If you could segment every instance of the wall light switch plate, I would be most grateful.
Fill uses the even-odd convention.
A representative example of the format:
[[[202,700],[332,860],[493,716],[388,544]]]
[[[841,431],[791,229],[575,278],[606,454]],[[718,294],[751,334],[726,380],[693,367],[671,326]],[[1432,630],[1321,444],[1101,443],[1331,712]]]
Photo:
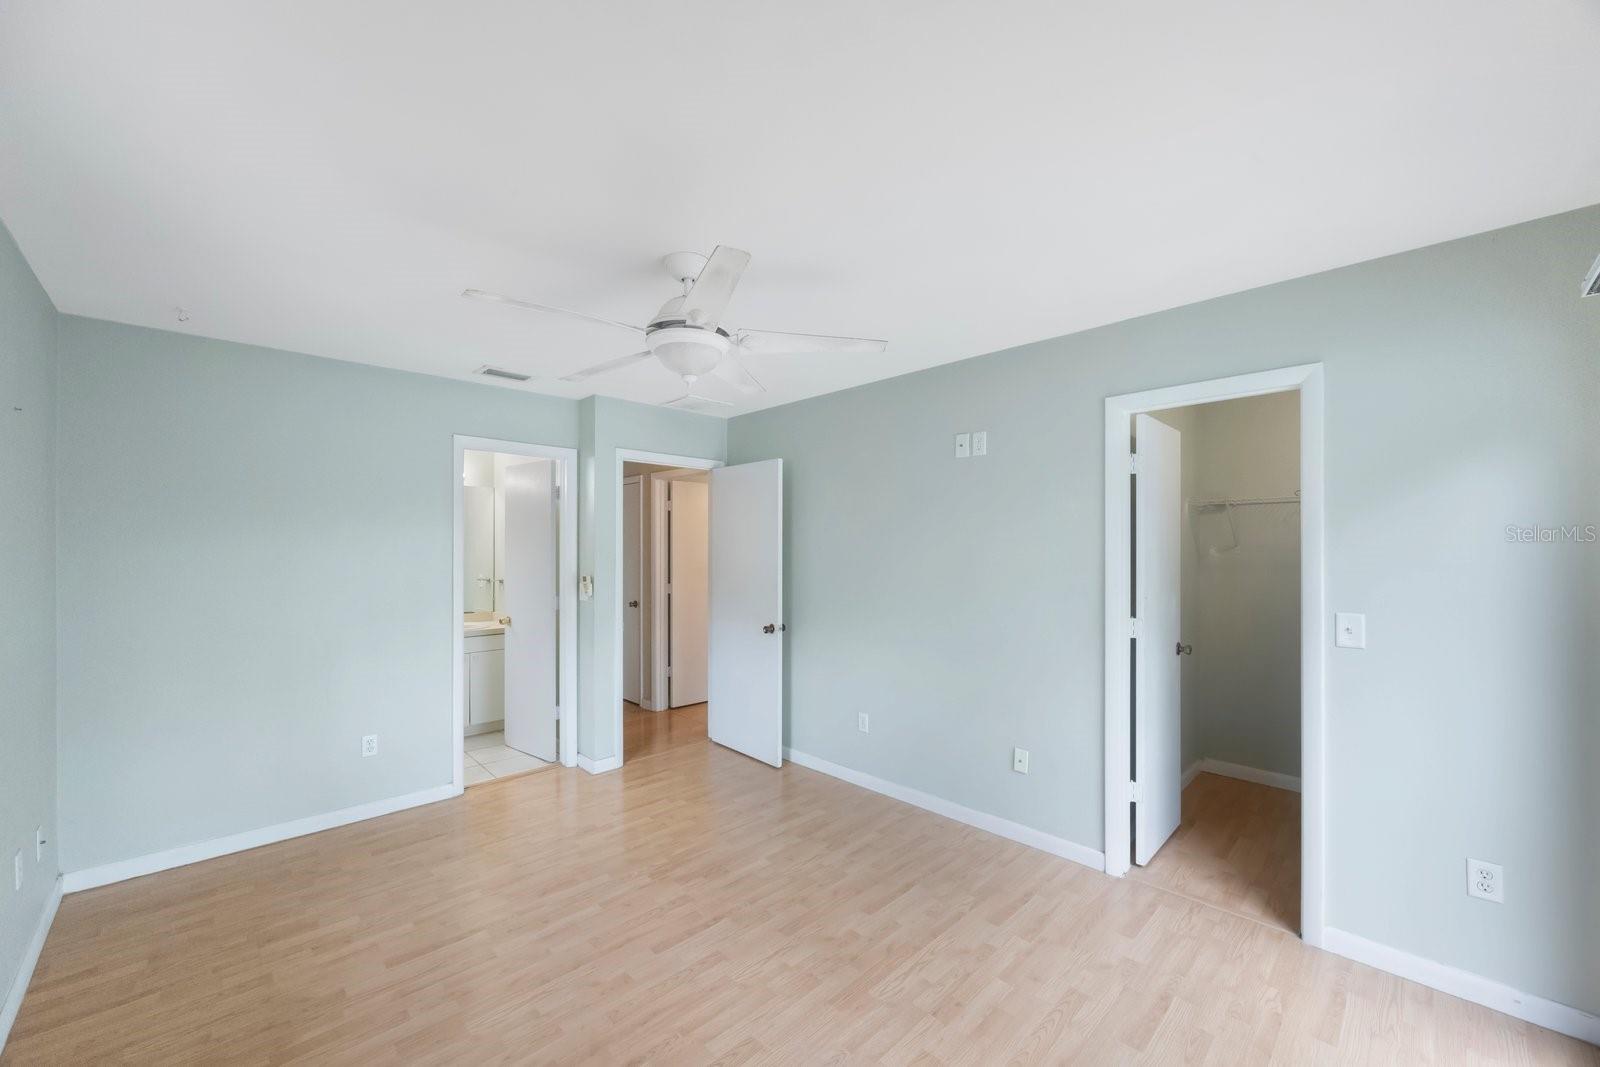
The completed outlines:
[[[42,861],[46,840],[43,827],[36,827],[35,843],[36,855],[36,863]]]
[[[987,436],[986,431],[973,431],[971,439],[971,453],[974,457],[987,455]]]
[[[1016,773],[1025,774],[1029,773],[1029,751],[1021,748],[1014,748],[1013,753],[1013,769]]]
[[[1364,614],[1354,613],[1336,613],[1336,647],[1364,649],[1366,645],[1365,618]]]
[[[371,757],[377,755],[378,751],[378,735],[366,735],[362,737],[361,752],[362,757]]]
[[[858,713],[858,731],[864,733],[869,733],[869,715],[865,711]]]
[[[971,453],[971,435],[968,433],[959,433],[955,435],[955,448],[954,453],[956,458],[967,458]]]
[[[18,849],[14,856],[14,889],[19,891],[22,887],[23,879],[23,855],[22,850]]]

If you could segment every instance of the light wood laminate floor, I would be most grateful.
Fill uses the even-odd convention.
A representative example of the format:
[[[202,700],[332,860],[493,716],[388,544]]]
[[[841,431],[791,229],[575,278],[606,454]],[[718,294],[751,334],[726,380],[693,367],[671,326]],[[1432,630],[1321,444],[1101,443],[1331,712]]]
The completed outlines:
[[[1291,791],[1203,772],[1183,791],[1181,824],[1146,867],[1134,867],[1129,876],[1293,933],[1299,931],[1300,795]]]
[[[680,745],[705,742],[707,738],[707,724],[708,704],[703,702],[678,708],[655,711],[644,710],[638,704],[623,702],[624,761],[652,755]]]
[[[1600,1063],[1600,1051],[1304,945],[1285,932],[1133,878],[1119,880],[791,765],[778,771],[712,744],[680,744],[599,777],[563,768],[512,779],[446,802],[65,898],[5,1053],[6,1064],[69,1063],[890,1063]]]

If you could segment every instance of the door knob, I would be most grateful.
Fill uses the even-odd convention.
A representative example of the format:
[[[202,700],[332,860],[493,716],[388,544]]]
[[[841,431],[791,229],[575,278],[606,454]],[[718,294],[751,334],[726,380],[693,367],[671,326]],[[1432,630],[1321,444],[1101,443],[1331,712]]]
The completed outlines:
[[[1175,654],[1180,655],[1188,655],[1192,654],[1192,645],[1177,642],[1176,647]]]
[[[627,603],[628,608],[637,608],[639,605],[639,601],[635,600],[632,600]]]
[[[776,632],[776,625],[770,623],[763,626],[762,632],[768,634],[772,634]]]

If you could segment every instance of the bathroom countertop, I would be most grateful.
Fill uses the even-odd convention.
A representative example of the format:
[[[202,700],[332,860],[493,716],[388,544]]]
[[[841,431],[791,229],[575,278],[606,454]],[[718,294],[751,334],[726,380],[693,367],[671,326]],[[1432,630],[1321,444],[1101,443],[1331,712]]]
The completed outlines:
[[[475,613],[464,618],[463,623],[464,636],[469,637],[487,636],[503,634],[505,630],[505,619],[489,613]]]

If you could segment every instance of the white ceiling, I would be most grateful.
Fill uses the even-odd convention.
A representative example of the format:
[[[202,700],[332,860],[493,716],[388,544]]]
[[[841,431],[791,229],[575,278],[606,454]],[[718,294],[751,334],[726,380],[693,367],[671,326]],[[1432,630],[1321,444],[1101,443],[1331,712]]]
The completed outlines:
[[[676,290],[654,261],[665,252],[733,244],[754,253],[728,317],[740,327],[888,337],[881,357],[752,357],[770,392],[727,411],[753,409],[1600,201],[1600,111],[1593,105],[1600,6],[1579,0],[1291,3],[1280,0],[1105,2],[512,2],[296,2],[13,0],[0,7],[0,212],[61,311],[454,377],[489,362],[539,375],[526,389],[660,402],[682,391],[654,361],[578,386],[551,379],[642,346],[620,331],[459,299],[463,287],[485,288],[640,323]]]

